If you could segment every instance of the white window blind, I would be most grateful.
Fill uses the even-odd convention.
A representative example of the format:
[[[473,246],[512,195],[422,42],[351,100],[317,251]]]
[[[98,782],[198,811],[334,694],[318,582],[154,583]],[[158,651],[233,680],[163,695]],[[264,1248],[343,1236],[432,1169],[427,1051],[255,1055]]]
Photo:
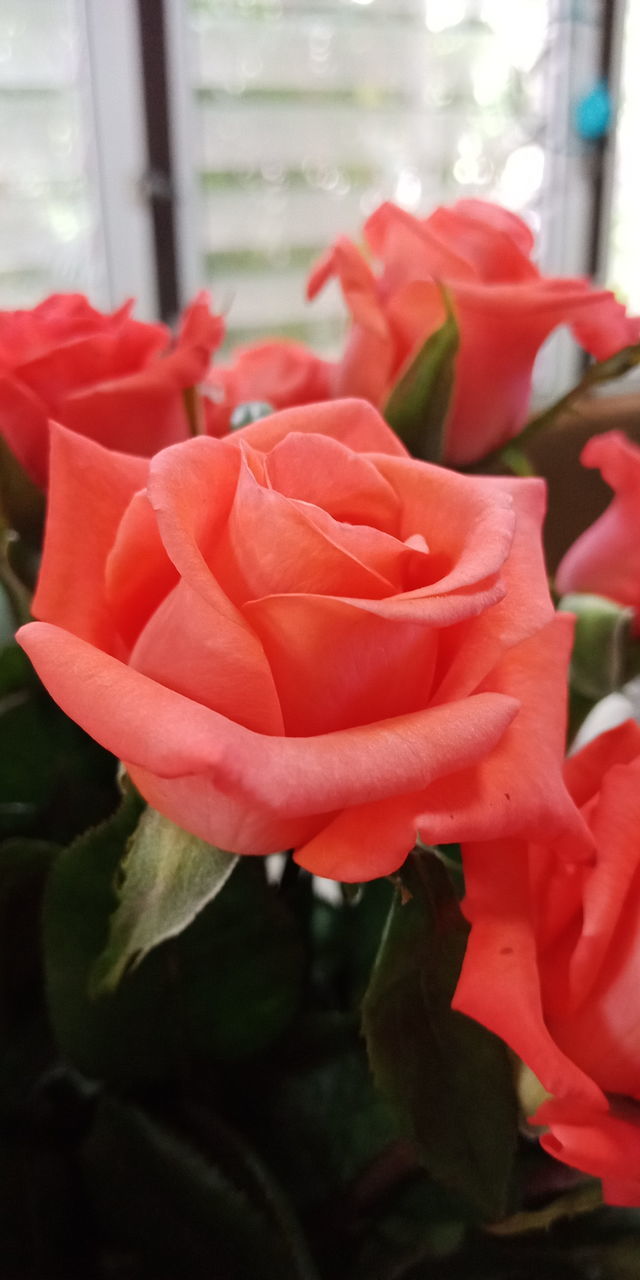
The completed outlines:
[[[0,13],[0,307],[32,306],[52,291],[82,291],[99,307],[115,306],[131,294],[140,299],[140,314],[154,315],[155,307],[154,270],[146,204],[140,191],[146,161],[135,9],[133,0],[1,0]]]
[[[627,3],[624,19],[620,24],[620,98],[616,124],[616,149],[608,245],[609,251],[606,271],[608,280],[635,313],[640,313],[640,238],[639,234],[640,186],[640,168],[638,164],[638,140],[640,133],[640,77],[637,72],[640,65],[640,7],[636,0]]]
[[[549,96],[558,77],[558,40],[565,50],[570,15],[554,0],[287,0],[168,0],[181,222],[182,269],[188,292],[203,278],[226,313],[231,341],[250,340],[269,330],[332,346],[341,309],[336,291],[324,294],[310,307],[304,302],[304,283],[309,264],[340,232],[357,236],[365,217],[381,200],[391,199],[418,213],[463,194],[494,198],[525,214],[537,229],[544,204],[553,127],[553,148],[566,146],[566,136],[558,143],[557,116]]]

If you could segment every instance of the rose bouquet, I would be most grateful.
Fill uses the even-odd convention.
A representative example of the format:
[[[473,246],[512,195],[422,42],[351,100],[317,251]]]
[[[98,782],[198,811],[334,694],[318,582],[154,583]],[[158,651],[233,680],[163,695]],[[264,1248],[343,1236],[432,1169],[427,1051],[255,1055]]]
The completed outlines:
[[[640,1258],[640,1041],[635,982],[640,969],[640,730],[631,719],[571,751],[578,725],[588,740],[591,708],[639,671],[637,509],[640,450],[605,424],[584,453],[616,492],[609,508],[566,555],[551,586],[542,543],[546,483],[532,472],[530,441],[566,429],[572,402],[640,361],[640,326],[607,291],[539,274],[526,224],[500,207],[466,200],[421,220],[384,204],[364,226],[369,255],[341,238],[310,275],[310,298],[335,274],[351,317],[342,355],[329,362],[297,343],[271,340],[217,359],[224,328],[203,294],[187,308],[176,334],[132,320],[129,307],[104,317],[78,297],[54,296],[30,312],[0,313],[0,430],[2,437],[0,904],[2,919],[0,1106],[5,1130],[2,1258],[6,1275],[255,1277],[470,1278],[635,1276]],[[577,389],[532,417],[534,357],[553,327],[566,323],[591,360]]]

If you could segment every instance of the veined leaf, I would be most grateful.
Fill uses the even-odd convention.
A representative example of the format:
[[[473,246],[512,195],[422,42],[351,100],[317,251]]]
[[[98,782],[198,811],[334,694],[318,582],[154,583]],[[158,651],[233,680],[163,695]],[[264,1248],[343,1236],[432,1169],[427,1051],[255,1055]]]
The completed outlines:
[[[380,1089],[390,1100],[406,1133],[417,1142],[426,1168],[434,1179],[463,1197],[478,1216],[495,1221],[508,1210],[511,1171],[517,1136],[517,1104],[506,1048],[495,1036],[450,1006],[466,946],[467,929],[443,864],[431,854],[417,854],[407,865],[401,876],[410,895],[403,903],[399,896],[393,903],[363,1007],[363,1023],[373,1074]]]

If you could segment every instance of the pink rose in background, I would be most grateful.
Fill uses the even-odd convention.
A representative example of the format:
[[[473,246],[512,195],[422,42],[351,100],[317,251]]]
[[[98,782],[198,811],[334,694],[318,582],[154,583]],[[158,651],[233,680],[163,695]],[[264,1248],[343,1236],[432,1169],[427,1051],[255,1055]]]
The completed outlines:
[[[282,409],[332,399],[332,380],[333,366],[327,361],[323,360],[302,344],[284,339],[275,339],[250,346],[237,348],[229,365],[213,366],[204,383],[206,426],[207,434],[222,436],[228,432],[232,413],[239,405],[249,402],[266,402],[274,409]]]
[[[553,842],[501,841],[463,846],[466,892],[463,907],[472,927],[454,1006],[502,1037],[534,1074],[547,1096],[530,1120],[543,1128],[541,1143],[555,1158],[603,1180],[604,1198],[613,1204],[640,1205],[640,1020],[637,1013],[640,966],[640,727],[630,721],[598,738],[566,762],[565,773],[568,788],[585,822],[585,839],[572,835]]]
[[[175,342],[165,325],[142,323],[131,318],[132,302],[109,314],[97,312],[82,295],[54,294],[32,310],[0,312],[0,433],[36,484],[46,488],[49,444],[48,421],[53,418],[79,434],[89,436],[110,448],[146,456],[191,434],[182,392],[202,381],[223,334],[222,320],[210,312],[207,294],[202,292],[184,311]]]
[[[508,441],[524,426],[529,410],[533,364],[542,343],[558,325],[569,324],[577,341],[598,360],[609,356],[640,337],[640,321],[630,318],[611,292],[594,289],[586,279],[558,279],[543,276],[532,261],[533,237],[523,219],[499,206],[478,200],[461,200],[450,208],[439,207],[428,218],[418,218],[389,202],[380,206],[364,225],[365,244],[381,267],[374,269],[353,242],[342,236],[317,265],[309,280],[308,295],[313,298],[331,276],[339,279],[352,319],[352,328],[334,378],[333,395],[361,395],[382,409],[402,371],[423,342],[445,320],[440,285],[449,290],[460,332],[454,391],[446,426],[444,458],[455,466],[471,463]]]
[[[614,491],[614,497],[606,510],[576,541],[562,559],[556,574],[557,589],[563,593],[577,591],[603,595],[635,610],[636,629],[640,629],[640,448],[619,431],[612,431],[588,440],[580,458],[585,466],[599,469],[604,479]]]

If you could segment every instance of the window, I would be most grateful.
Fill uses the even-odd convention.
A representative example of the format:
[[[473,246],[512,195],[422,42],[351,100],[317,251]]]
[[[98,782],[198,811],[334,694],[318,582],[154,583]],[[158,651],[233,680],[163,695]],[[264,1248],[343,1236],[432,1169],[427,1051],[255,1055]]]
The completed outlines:
[[[30,305],[52,289],[83,289],[99,306],[113,306],[134,295],[141,315],[170,314],[203,284],[211,286],[215,305],[226,312],[230,344],[275,332],[302,338],[323,352],[336,347],[344,319],[338,292],[328,290],[310,306],[303,297],[308,266],[338,233],[357,235],[368,212],[385,198],[419,211],[466,194],[495,198],[524,214],[539,233],[541,266],[554,274],[585,274],[593,267],[595,217],[607,208],[603,147],[577,136],[574,103],[598,81],[614,16],[623,12],[615,0],[106,0],[3,0],[0,22],[0,111],[3,127],[0,217],[0,306]],[[635,137],[640,108],[634,77],[634,50],[640,49],[640,18],[629,4],[610,275],[640,310],[640,261],[635,242]],[[561,338],[544,354],[538,381],[546,396],[576,375]]]

